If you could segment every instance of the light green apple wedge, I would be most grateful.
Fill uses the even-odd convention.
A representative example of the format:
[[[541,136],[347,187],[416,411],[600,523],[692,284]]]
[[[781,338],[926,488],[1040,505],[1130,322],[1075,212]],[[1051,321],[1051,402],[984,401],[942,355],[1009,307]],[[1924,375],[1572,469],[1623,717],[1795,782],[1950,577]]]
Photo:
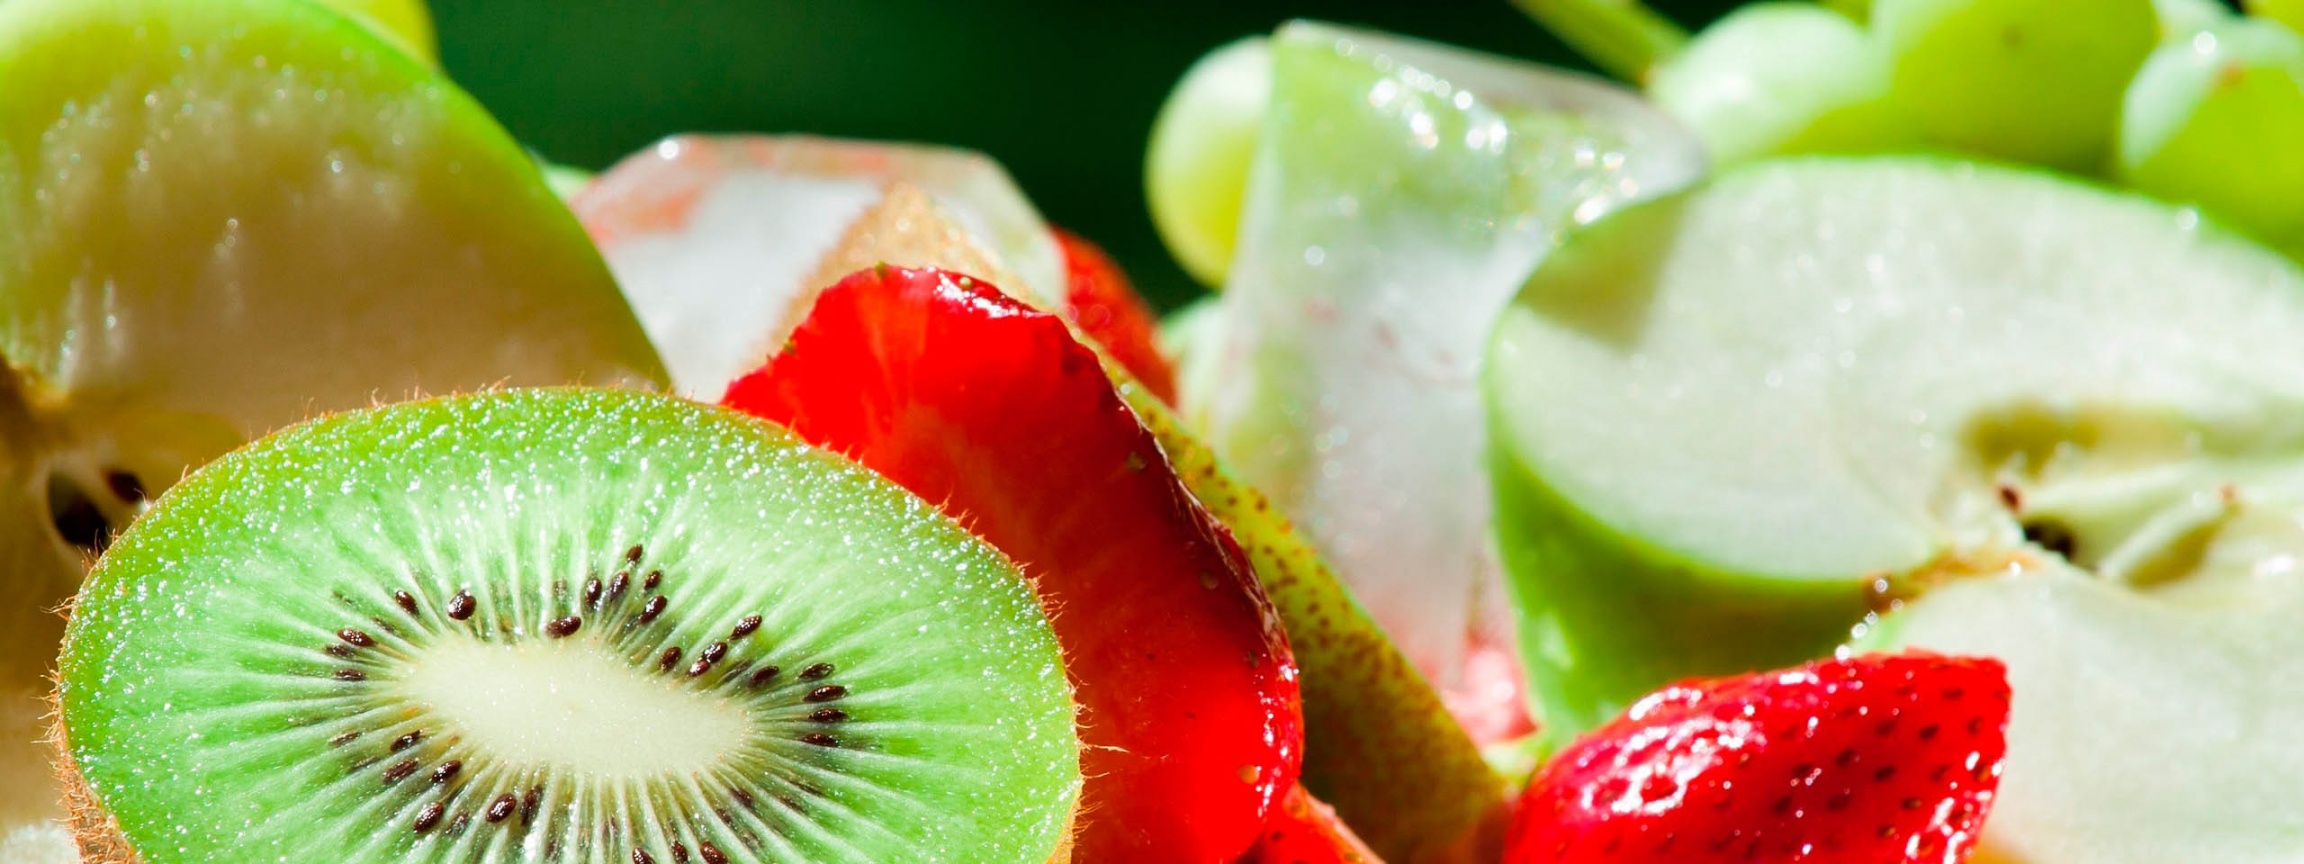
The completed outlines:
[[[62,632],[60,606],[76,586],[87,556],[185,470],[279,424],[380,399],[509,384],[657,384],[665,377],[654,353],[582,230],[508,135],[453,85],[344,17],[292,0],[10,0],[0,4],[0,358],[0,685],[0,829],[57,811],[48,762],[37,743],[46,709],[38,697]]]
[[[1499,323],[1489,369],[1500,534],[1522,614],[1523,644],[1555,735],[1578,731],[1670,678],[1788,663],[1858,635],[1861,645],[1985,653],[2007,660],[2016,696],[2005,781],[1985,838],[1994,862],[2069,864],[2160,861],[2273,862],[2304,858],[2304,746],[2293,732],[2304,724],[2304,480],[2304,273],[2279,255],[2200,222],[2192,212],[2039,174],[1924,159],[1814,159],[1753,165],[1689,193],[1622,211],[1575,237],[1538,271]]]
[[[1527,64],[1384,34],[1298,21],[1271,37],[1272,100],[1245,195],[1243,226],[1211,339],[1197,347],[1180,376],[1182,413],[1227,463],[1292,519],[1423,672],[1444,688],[1456,685],[1467,646],[1477,636],[1503,639],[1510,626],[1490,545],[1478,371],[1495,315],[1561,231],[1619,204],[1689,183],[1703,171],[1701,145],[1677,124],[1624,88]]]

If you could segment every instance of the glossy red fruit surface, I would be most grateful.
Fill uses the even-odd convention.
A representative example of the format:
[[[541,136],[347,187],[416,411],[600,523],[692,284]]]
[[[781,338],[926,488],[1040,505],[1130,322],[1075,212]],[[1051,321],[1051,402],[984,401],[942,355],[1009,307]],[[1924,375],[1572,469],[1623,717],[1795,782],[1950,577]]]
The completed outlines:
[[[1059,228],[1054,233],[1064,254],[1067,273],[1066,313],[1078,327],[1164,402],[1175,403],[1175,373],[1172,363],[1158,348],[1158,320],[1120,268],[1100,247]]]
[[[1272,813],[1256,844],[1238,864],[1384,864],[1340,819],[1329,806],[1314,798],[1300,786],[1292,786]]]
[[[1019,562],[1050,611],[1081,706],[1085,788],[1074,860],[1099,864],[1232,862],[1250,848],[1279,794],[1293,785],[1299,768],[1302,721],[1294,663],[1276,618],[1235,542],[1183,487],[1152,437],[1114,391],[1094,352],[1076,340],[1062,320],[1012,300],[980,281],[942,271],[880,267],[856,273],[824,292],[781,353],[730,387],[725,404],[786,425],[811,442],[849,455],[935,503]]]
[[[1795,862],[1806,864],[1954,864],[1967,860],[1990,808],[2001,771],[2010,694],[2003,666],[1997,660],[1908,654],[1821,661],[1800,668],[1671,686],[1641,700],[1623,717],[1580,738],[1545,764],[1519,803],[1508,847],[1508,864]]]

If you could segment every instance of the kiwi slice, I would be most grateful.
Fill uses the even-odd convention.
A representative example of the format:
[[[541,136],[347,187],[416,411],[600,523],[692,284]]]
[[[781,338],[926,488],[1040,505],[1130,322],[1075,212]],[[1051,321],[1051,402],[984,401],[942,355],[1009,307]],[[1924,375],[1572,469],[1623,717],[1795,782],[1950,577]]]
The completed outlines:
[[[347,413],[293,427],[219,459],[173,488],[122,535],[89,577],[73,616],[61,665],[62,748],[87,802],[73,821],[85,847],[146,864],[270,861],[421,862],[1042,862],[1060,859],[1081,781],[1071,699],[1056,641],[1030,587],[1004,557],[901,488],[764,422],[666,396],[563,388],[452,397]]]

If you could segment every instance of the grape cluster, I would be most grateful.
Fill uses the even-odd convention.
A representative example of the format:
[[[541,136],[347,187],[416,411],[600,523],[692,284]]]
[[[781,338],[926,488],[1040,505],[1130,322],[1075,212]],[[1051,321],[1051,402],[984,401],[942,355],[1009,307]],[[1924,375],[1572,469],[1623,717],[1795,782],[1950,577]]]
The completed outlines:
[[[1618,0],[1516,0],[1520,5],[1611,72],[1643,84],[1654,101],[1692,127],[1721,165],[1772,155],[1933,150],[2039,166],[2106,180],[2199,209],[2218,221],[2296,254],[2304,248],[2304,0],[2248,0],[2246,15],[2215,0],[1840,0],[1756,3],[1741,8],[1691,37],[1659,29],[1655,14]]]

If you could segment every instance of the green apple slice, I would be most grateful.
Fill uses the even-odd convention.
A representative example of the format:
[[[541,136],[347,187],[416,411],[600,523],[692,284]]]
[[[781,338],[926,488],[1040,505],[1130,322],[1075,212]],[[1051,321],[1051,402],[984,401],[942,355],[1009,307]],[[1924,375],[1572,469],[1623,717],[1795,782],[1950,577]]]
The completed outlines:
[[[1422,671],[1443,687],[1456,686],[1468,640],[1509,630],[1500,578],[1489,546],[1478,370],[1495,315],[1560,231],[1622,202],[1685,185],[1703,171],[1702,146],[1675,123],[1624,88],[1527,64],[1379,33],[1298,21],[1271,38],[1272,90],[1215,338],[1203,344],[1180,377],[1182,412],[1229,464],[1293,518]]]
[[[1541,267],[1498,325],[1489,370],[1501,543],[1521,608],[1523,646],[1554,734],[1576,732],[1672,677],[1789,663],[1859,634],[1865,644],[1988,653],[2009,661],[2016,695],[2005,784],[1986,839],[2000,860],[2062,864],[2139,861],[2293,861],[2304,855],[2304,751],[2290,732],[2304,721],[2304,582],[2304,329],[2304,273],[2279,255],[2201,224],[2193,213],[2036,174],[1923,159],[1813,160],[1755,165],[1687,194],[1625,210],[1584,231]]]
[[[47,761],[35,745],[45,708],[37,699],[63,629],[55,610],[77,585],[86,556],[186,469],[282,423],[383,398],[520,383],[654,384],[664,373],[589,240],[510,137],[453,85],[343,16],[293,0],[10,0],[0,4],[0,358],[0,726],[0,827],[56,810]]]

